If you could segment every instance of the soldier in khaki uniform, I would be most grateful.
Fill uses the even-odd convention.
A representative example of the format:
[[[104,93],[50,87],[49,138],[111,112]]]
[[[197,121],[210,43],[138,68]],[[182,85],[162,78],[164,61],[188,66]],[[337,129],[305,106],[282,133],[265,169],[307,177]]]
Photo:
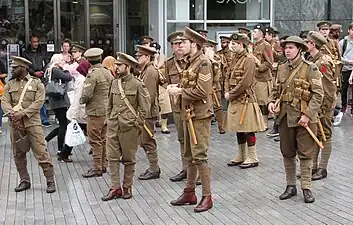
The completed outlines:
[[[40,110],[44,102],[45,96],[45,89],[40,79],[30,76],[28,72],[28,69],[31,62],[21,57],[13,57],[12,66],[13,67],[12,76],[5,88],[1,101],[2,110],[8,115],[11,122],[11,134],[10,134],[15,164],[20,178],[20,183],[15,189],[16,192],[20,192],[30,188],[31,184],[27,168],[27,162],[26,153],[31,149],[39,165],[42,169],[47,182],[47,193],[52,193],[56,191],[54,179],[54,173],[52,161],[50,155],[46,150],[46,146],[40,116]],[[20,146],[16,142],[21,139],[21,136],[26,136],[29,143],[28,145]],[[21,96],[24,89],[26,89],[22,98]]]
[[[86,178],[102,176],[102,172],[106,172],[107,161],[106,163],[106,109],[108,98],[109,88],[114,78],[110,72],[110,71],[104,68],[101,63],[103,50],[99,48],[91,48],[86,51],[84,55],[91,64],[92,66],[85,80],[81,98],[80,99],[80,104],[86,104],[87,122],[87,130],[89,142],[92,147],[93,164],[91,169],[86,173],[81,176]]]
[[[161,84],[158,72],[154,65],[154,56],[156,52],[154,48],[149,47],[145,46],[137,45],[137,50],[136,57],[138,61],[141,71],[139,77],[139,79],[143,81],[147,88],[151,99],[151,103],[147,114],[145,118],[145,124],[149,130],[141,129],[140,142],[139,140],[140,145],[144,150],[147,156],[149,163],[149,168],[137,178],[141,180],[159,179],[161,171],[158,163],[157,144],[154,136],[151,137],[159,113],[158,108],[158,93],[159,85]]]
[[[235,56],[231,65],[230,75],[225,78],[225,98],[230,102],[228,107],[227,116],[225,122],[225,128],[229,131],[237,132],[238,152],[236,156],[226,165],[231,166],[241,165],[239,166],[244,169],[258,166],[259,161],[256,152],[256,139],[255,132],[263,131],[265,129],[260,109],[256,101],[256,97],[254,91],[256,66],[252,56],[247,51],[247,47],[251,40],[244,34],[236,33],[231,36],[231,46]]]
[[[264,36],[266,32],[264,27],[261,25],[257,25],[254,27],[253,36],[255,41],[254,49],[252,53],[255,57],[254,57],[256,65],[256,73],[255,77],[256,81],[255,90],[257,101],[261,109],[266,130],[268,127],[268,117],[269,113],[267,107],[268,102],[268,98],[272,88],[272,83],[273,57],[271,45],[265,41]]]
[[[226,133],[224,129],[223,128],[223,111],[221,101],[222,100],[221,95],[222,97],[221,78],[222,74],[220,65],[221,63],[221,58],[217,55],[215,55],[215,47],[217,46],[217,42],[216,42],[212,40],[207,40],[207,41],[203,46],[205,55],[211,60],[213,72],[213,96],[212,94],[214,109],[214,113],[215,113],[218,124],[218,131],[221,135]]]
[[[166,67],[165,75],[168,84],[176,85],[180,85],[183,72],[187,64],[187,60],[185,57],[181,47],[180,48],[180,44],[183,40],[187,40],[183,36],[183,32],[175,32],[168,35],[167,41],[171,43],[171,47],[173,50],[173,56],[166,61]],[[173,117],[178,137],[178,140],[180,144],[180,149],[182,166],[182,170],[176,175],[169,179],[173,182],[177,182],[186,179],[187,175],[187,161],[184,155],[185,154],[184,141],[184,134],[183,123],[181,115],[181,101],[180,97],[172,96],[170,97],[173,114]]]
[[[78,63],[79,64],[84,60],[86,59],[81,55],[85,52],[86,49],[82,46],[75,44],[73,44],[73,46],[71,50],[72,55],[73,57],[73,61]]]
[[[315,201],[311,189],[311,176],[313,164],[313,159],[316,149],[316,144],[314,140],[306,129],[310,128],[314,135],[317,133],[318,114],[322,103],[324,92],[323,93],[321,74],[316,65],[304,60],[301,56],[301,52],[307,50],[307,47],[302,39],[297,36],[290,36],[280,44],[285,50],[285,54],[288,60],[287,62],[279,66],[277,83],[273,89],[269,99],[270,102],[268,106],[269,111],[278,115],[277,122],[279,124],[280,138],[280,147],[283,158],[286,175],[287,186],[285,191],[279,198],[282,200],[288,199],[297,194],[296,183],[296,155],[298,155],[300,161],[301,183],[305,203],[311,203]]]
[[[308,33],[307,42],[308,51],[312,57],[312,62],[316,64],[323,76],[322,79],[322,84],[324,92],[324,96],[323,101],[319,115],[323,133],[318,128],[318,136],[321,141],[323,141],[324,148],[321,151],[321,158],[320,163],[318,168],[318,156],[320,152],[320,148],[317,146],[315,154],[313,161],[313,173],[312,180],[319,180],[327,177],[327,167],[332,148],[332,126],[333,108],[335,103],[336,97],[337,88],[335,82],[335,77],[333,69],[334,63],[330,56],[322,54],[320,50],[327,42],[326,38],[318,32],[312,31]]]
[[[185,156],[188,161],[186,186],[182,195],[177,199],[170,203],[177,206],[190,204],[191,205],[198,203],[195,193],[196,182],[198,170],[201,179],[202,187],[202,198],[199,204],[194,209],[195,212],[201,212],[209,210],[213,205],[212,200],[210,182],[211,177],[210,170],[208,166],[208,150],[210,142],[211,126],[211,117],[213,113],[212,101],[213,81],[212,66],[211,62],[202,52],[202,46],[207,40],[201,35],[185,26],[184,36],[189,40],[183,40],[181,46],[185,54],[189,56],[189,65],[184,72],[181,82],[180,87],[175,85],[169,88],[169,94],[176,96],[181,96],[182,100],[182,113],[184,122],[185,152]]]
[[[149,47],[154,40],[152,37],[148,36],[142,36],[140,39],[140,45],[146,46]]]
[[[132,188],[133,178],[136,160],[136,153],[138,145],[138,138],[140,130],[144,123],[144,118],[150,108],[150,99],[148,91],[143,82],[134,77],[134,75],[130,73],[130,69],[137,66],[138,62],[133,57],[123,53],[117,53],[117,59],[115,63],[117,66],[117,78],[112,83],[109,94],[107,110],[107,148],[108,164],[111,177],[111,187],[109,193],[101,199],[106,201],[118,198],[130,199],[132,196]],[[124,167],[124,173],[123,188],[121,188],[119,171],[120,167],[119,160],[121,156]]]

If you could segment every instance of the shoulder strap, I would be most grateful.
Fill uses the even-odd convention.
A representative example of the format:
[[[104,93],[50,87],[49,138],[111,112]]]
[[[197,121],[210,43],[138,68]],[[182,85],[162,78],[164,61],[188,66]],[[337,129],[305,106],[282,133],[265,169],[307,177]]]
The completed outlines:
[[[176,58],[174,58],[174,62],[177,69],[180,74],[183,72],[183,68],[182,70],[180,66],[179,64],[180,63],[178,63]]]
[[[121,96],[122,96],[121,99],[124,100],[125,103],[129,109],[136,118],[138,118],[138,116],[135,110],[129,101],[126,97],[125,92],[124,94],[124,90],[122,86],[122,82],[120,78],[118,80],[118,86]]]
[[[285,84],[285,86],[281,92],[280,97],[279,95],[279,99],[281,99],[285,91],[291,82],[297,72],[299,71],[303,64],[303,62],[301,62],[292,72],[288,78]]]
[[[22,92],[19,99],[19,104],[22,104],[24,96],[28,88],[28,87],[32,81],[33,79],[34,78],[30,78],[25,85],[23,90],[22,91]]]
[[[348,40],[346,39],[344,39],[342,49],[342,56],[343,56],[347,48],[347,46]]]

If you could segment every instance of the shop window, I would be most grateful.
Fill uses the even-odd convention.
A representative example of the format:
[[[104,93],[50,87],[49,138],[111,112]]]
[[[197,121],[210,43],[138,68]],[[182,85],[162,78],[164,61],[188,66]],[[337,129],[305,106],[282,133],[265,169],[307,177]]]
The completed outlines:
[[[168,35],[173,32],[178,31],[184,31],[185,27],[186,26],[190,27],[190,28],[195,30],[199,29],[203,29],[203,23],[168,23],[167,26],[167,35]],[[173,54],[172,51],[170,47],[170,43],[168,43],[167,51],[167,55],[170,56]]]
[[[204,0],[167,0],[167,20],[203,20],[204,18]]]
[[[207,0],[207,20],[270,20],[270,0]]]

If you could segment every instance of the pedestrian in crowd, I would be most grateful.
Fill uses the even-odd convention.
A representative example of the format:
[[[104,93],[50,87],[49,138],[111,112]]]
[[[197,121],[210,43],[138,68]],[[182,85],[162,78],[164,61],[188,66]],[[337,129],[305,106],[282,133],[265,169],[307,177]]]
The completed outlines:
[[[150,108],[150,99],[148,91],[144,83],[136,78],[130,71],[132,67],[136,67],[139,63],[132,56],[122,53],[117,53],[116,69],[117,78],[112,83],[109,94],[107,110],[107,144],[108,164],[111,177],[111,183],[109,192],[106,196],[102,197],[103,202],[117,198],[121,198],[128,199],[132,198],[132,187],[136,161],[136,153],[138,145],[138,139],[140,131],[144,124],[144,119]],[[121,189],[120,176],[120,159],[121,155],[124,168],[123,185]],[[131,113],[135,117],[130,117]]]
[[[324,94],[322,83],[321,74],[316,65],[305,60],[301,56],[301,51],[307,51],[307,47],[304,41],[298,36],[291,36],[281,42],[282,49],[284,47],[287,62],[279,66],[277,82],[270,95],[268,108],[270,112],[279,115],[276,121],[279,125],[280,141],[280,147],[283,159],[285,169],[287,186],[283,194],[279,196],[280,200],[285,200],[297,195],[296,182],[296,156],[297,154],[300,162],[301,182],[301,189],[303,189],[304,203],[313,203],[315,199],[311,191],[312,185],[311,181],[313,164],[313,158],[316,151],[316,143],[309,133],[309,129],[315,136],[317,133],[318,117]]]
[[[12,76],[6,87],[4,95],[2,97],[2,108],[5,114],[7,114],[11,123],[10,133],[12,149],[16,168],[19,175],[20,181],[19,185],[15,189],[16,192],[20,192],[29,189],[31,185],[30,177],[27,168],[27,152],[31,149],[39,165],[42,169],[47,183],[47,193],[52,193],[56,191],[55,185],[53,164],[50,156],[46,149],[43,129],[41,125],[40,114],[40,110],[44,102],[45,96],[45,89],[43,84],[40,79],[29,75],[29,66],[31,62],[24,58],[20,57],[13,57],[12,62]]]
[[[2,62],[1,60],[0,63],[0,92],[1,90],[0,97],[0,108],[1,108],[1,102],[1,97],[5,91],[5,86],[6,84],[5,79],[7,76],[7,74],[5,66]],[[1,109],[0,110],[0,135],[2,132],[2,123],[3,113],[2,109]]]
[[[73,92],[71,105],[67,111],[66,117],[70,123],[73,120],[77,121],[78,124],[87,136],[87,116],[85,108],[85,104],[80,104],[80,98],[81,98],[84,85],[85,78],[88,72],[88,70],[91,66],[87,60],[81,60],[81,61],[77,68],[77,73],[73,73],[72,75],[74,82]],[[65,144],[59,155],[58,160],[64,162],[69,163],[73,161],[68,157],[71,155],[73,147],[71,147]]]
[[[116,59],[115,58],[111,56],[107,56],[107,58],[106,56],[102,62],[102,66],[109,70],[114,78],[116,77],[116,67],[115,63]]]
[[[198,172],[201,179],[202,189],[202,198],[198,205],[194,208],[194,212],[202,212],[211,209],[213,205],[211,190],[211,170],[208,163],[208,151],[210,142],[211,128],[211,117],[213,113],[212,99],[213,87],[213,74],[211,61],[202,53],[202,46],[206,43],[207,39],[197,32],[185,26],[184,37],[188,39],[182,41],[181,46],[185,55],[189,56],[189,65],[183,75],[180,86],[173,86],[169,88],[169,94],[181,97],[182,113],[184,121],[185,155],[188,161],[186,186],[181,196],[170,203],[176,206],[197,204],[197,198],[195,193],[196,183]]]
[[[225,78],[225,97],[229,102],[229,103],[225,125],[226,130],[236,132],[238,144],[238,151],[235,157],[226,165],[231,166],[240,166],[240,168],[245,169],[258,166],[259,162],[256,149],[256,139],[255,132],[264,131],[265,129],[262,115],[254,92],[255,84],[256,65],[251,55],[246,51],[250,41],[247,35],[240,33],[231,34],[231,48],[235,55],[235,56],[230,67],[229,75]]]
[[[45,49],[42,48],[45,46],[40,45],[39,42],[39,37],[35,35],[31,35],[30,43],[26,49],[23,53],[23,57],[30,61],[32,63],[29,67],[29,71],[30,75],[40,78],[44,83],[44,76],[45,69],[47,65],[49,62]],[[51,126],[48,119],[47,112],[45,104],[43,104],[43,105],[40,112],[42,124],[45,127],[49,127]]]
[[[158,158],[157,145],[156,140],[153,134],[155,125],[159,111],[158,108],[158,90],[160,83],[160,76],[158,71],[154,65],[154,55],[156,54],[156,50],[148,46],[137,45],[137,51],[136,56],[139,66],[141,70],[139,77],[139,79],[143,81],[147,88],[151,99],[151,103],[150,108],[145,118],[145,124],[148,129],[141,129],[140,142],[139,140],[140,145],[144,150],[147,156],[149,163],[149,168],[137,178],[143,180],[157,179],[160,178],[160,168],[158,162]]]
[[[342,112],[345,113],[347,108],[348,99],[347,95],[349,86],[349,78],[353,70],[353,22],[349,25],[348,30],[348,35],[343,39],[339,41],[339,47],[341,58],[342,64],[343,62],[342,75],[342,83],[341,94]],[[351,115],[353,115],[353,107],[351,110]],[[352,90],[352,96],[353,94],[353,88]]]
[[[84,82],[84,86],[80,100],[80,104],[86,104],[87,124],[87,132],[90,145],[92,146],[93,156],[92,168],[82,175],[82,176],[86,178],[103,176],[101,174],[106,172],[107,163],[106,160],[106,109],[108,98],[109,89],[114,78],[111,74],[110,71],[104,68],[101,63],[102,59],[103,50],[99,48],[91,48],[86,51],[84,55],[91,65],[91,67]]]
[[[64,146],[65,137],[68,121],[66,117],[67,110],[70,105],[70,101],[66,90],[64,95],[59,97],[55,97],[49,96],[49,104],[50,108],[54,111],[55,116],[59,122],[59,126],[52,130],[44,139],[48,142],[57,136],[57,150],[58,156]],[[65,62],[63,59],[62,55],[58,54],[53,56],[51,60],[49,68],[47,70],[46,75],[48,80],[57,83],[63,83],[65,86],[73,79],[68,71],[63,69]]]

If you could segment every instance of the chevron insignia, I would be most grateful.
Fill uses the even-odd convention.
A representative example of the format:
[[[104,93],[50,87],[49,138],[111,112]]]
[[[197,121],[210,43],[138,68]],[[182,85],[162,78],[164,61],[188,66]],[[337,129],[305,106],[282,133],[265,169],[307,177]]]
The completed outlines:
[[[199,79],[204,82],[206,82],[211,79],[211,73],[205,74],[207,75],[200,73],[199,75]]]

